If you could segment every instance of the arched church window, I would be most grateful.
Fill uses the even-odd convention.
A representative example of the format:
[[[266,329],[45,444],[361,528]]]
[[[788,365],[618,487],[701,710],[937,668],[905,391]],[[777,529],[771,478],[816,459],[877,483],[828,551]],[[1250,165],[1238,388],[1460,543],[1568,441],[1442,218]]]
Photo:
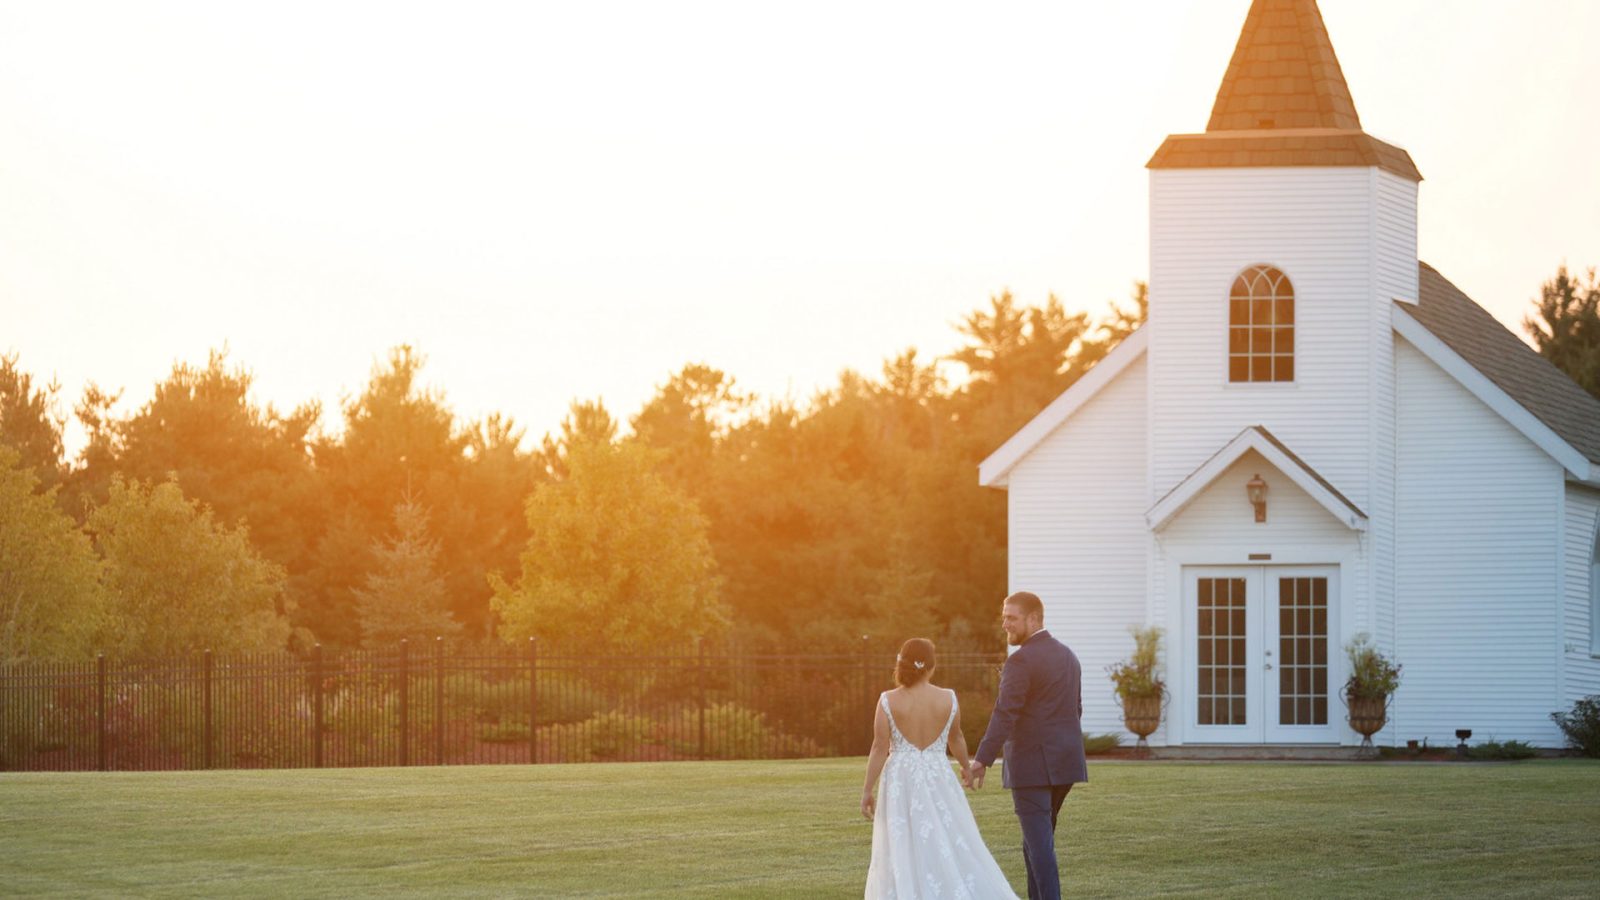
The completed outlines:
[[[1231,288],[1229,300],[1228,375],[1229,382],[1292,382],[1295,378],[1295,316],[1293,287],[1287,276],[1277,268],[1267,265],[1255,265],[1246,269],[1237,276]]]

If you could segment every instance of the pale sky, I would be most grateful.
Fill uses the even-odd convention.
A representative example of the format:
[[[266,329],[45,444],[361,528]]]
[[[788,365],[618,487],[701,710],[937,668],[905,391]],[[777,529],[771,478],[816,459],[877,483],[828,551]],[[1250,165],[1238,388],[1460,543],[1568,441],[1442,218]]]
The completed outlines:
[[[1167,133],[1202,131],[1250,0],[945,4],[848,2],[267,3],[37,2],[0,2],[0,352],[19,352],[24,369],[61,382],[69,406],[89,380],[124,389],[123,412],[143,404],[176,360],[199,362],[224,343],[257,377],[257,398],[285,408],[320,397],[327,427],[388,347],[409,341],[429,356],[428,377],[464,419],[503,410],[536,437],[556,427],[570,399],[600,397],[624,421],[681,365],[697,360],[729,371],[748,391],[804,399],[848,366],[876,375],[882,360],[912,345],[932,357],[960,344],[952,323],[1006,286],[1030,304],[1052,293],[1097,315],[1147,273],[1147,160]],[[1322,0],[1322,10],[1366,131],[1409,150],[1422,172],[1419,254],[1514,329],[1557,264],[1600,265],[1600,0]]]

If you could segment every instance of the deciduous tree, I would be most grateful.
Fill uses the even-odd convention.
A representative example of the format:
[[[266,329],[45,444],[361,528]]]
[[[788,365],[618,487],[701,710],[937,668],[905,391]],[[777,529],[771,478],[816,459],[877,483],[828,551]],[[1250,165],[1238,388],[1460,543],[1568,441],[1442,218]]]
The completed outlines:
[[[130,656],[165,656],[211,649],[221,652],[284,649],[291,629],[284,604],[284,573],[280,566],[262,557],[250,543],[246,530],[220,524],[210,510],[184,496],[176,483],[169,481],[152,486],[118,477],[113,477],[107,501],[92,511],[87,526],[104,561],[108,626],[105,649]]]
[[[87,656],[92,650],[102,627],[103,599],[100,581],[101,565],[88,540],[71,518],[56,507],[52,491],[42,490],[35,468],[24,466],[18,452],[0,444],[0,667],[19,662]]]
[[[493,604],[502,618],[500,636],[515,643],[532,636],[570,646],[581,645],[596,653],[625,652],[644,646],[676,643],[720,631],[726,622],[719,598],[719,585],[703,517],[690,498],[670,485],[654,470],[653,453],[639,444],[586,440],[566,447],[566,478],[538,486],[527,503],[527,522],[532,535],[521,557],[521,572],[514,584],[492,576]]]
[[[91,432],[80,470],[73,475],[82,502],[104,503],[114,477],[155,484],[174,478],[185,496],[207,507],[221,524],[248,526],[252,547],[290,574],[284,606],[295,610],[296,625],[302,625],[309,595],[303,574],[309,568],[311,551],[324,527],[326,513],[309,452],[310,434],[319,419],[319,406],[308,402],[287,415],[251,399],[253,375],[242,366],[229,365],[226,351],[211,351],[204,366],[179,362],[155,388],[150,400],[125,418],[111,413],[116,397],[91,388],[78,412]]]

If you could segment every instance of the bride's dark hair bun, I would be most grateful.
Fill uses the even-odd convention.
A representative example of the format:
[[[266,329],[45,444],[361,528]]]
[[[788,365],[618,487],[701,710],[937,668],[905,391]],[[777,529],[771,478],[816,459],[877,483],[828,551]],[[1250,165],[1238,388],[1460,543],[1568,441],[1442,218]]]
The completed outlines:
[[[934,643],[923,638],[914,638],[906,641],[899,650],[894,674],[896,684],[900,686],[910,686],[926,679],[936,663]]]

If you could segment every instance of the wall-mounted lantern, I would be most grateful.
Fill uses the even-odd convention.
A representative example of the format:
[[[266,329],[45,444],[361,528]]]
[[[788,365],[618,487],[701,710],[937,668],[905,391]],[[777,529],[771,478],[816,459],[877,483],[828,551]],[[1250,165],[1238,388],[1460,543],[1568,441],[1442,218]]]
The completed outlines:
[[[1266,496],[1268,489],[1267,483],[1257,473],[1246,485],[1248,499],[1254,509],[1256,523],[1266,522]]]

